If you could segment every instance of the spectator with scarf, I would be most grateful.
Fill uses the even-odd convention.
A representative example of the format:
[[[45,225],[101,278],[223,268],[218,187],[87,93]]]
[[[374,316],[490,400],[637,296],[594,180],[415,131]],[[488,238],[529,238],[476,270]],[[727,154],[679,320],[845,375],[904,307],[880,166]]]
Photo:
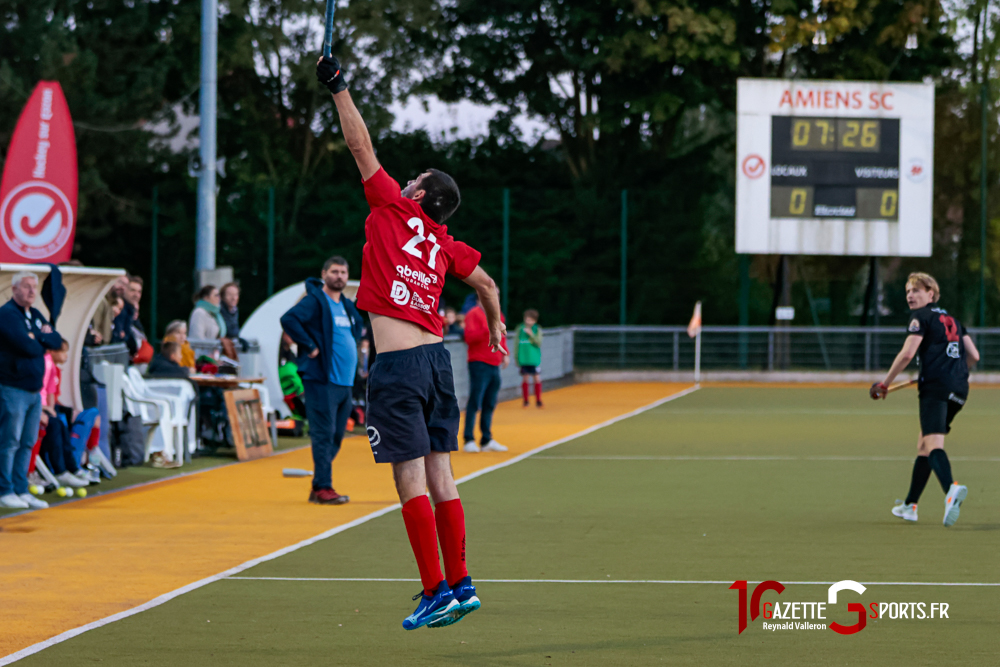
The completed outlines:
[[[194,308],[190,315],[188,325],[188,337],[195,340],[218,340],[226,333],[226,325],[221,313],[220,305],[221,299],[219,290],[214,285],[205,285],[194,296]]]

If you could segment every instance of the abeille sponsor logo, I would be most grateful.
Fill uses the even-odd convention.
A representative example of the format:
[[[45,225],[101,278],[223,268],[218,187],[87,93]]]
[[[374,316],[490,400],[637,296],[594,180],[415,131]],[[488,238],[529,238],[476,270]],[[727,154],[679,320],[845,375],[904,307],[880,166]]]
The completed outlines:
[[[830,585],[826,602],[810,601],[778,601],[761,603],[762,595],[769,590],[781,595],[786,587],[775,580],[762,582],[755,587],[748,603],[747,596],[747,580],[733,582],[729,588],[739,590],[738,635],[748,627],[747,612],[749,607],[750,622],[762,617],[762,629],[774,632],[781,630],[832,630],[838,634],[847,635],[858,633],[866,627],[867,619],[916,620],[932,620],[949,619],[949,603],[939,602],[871,602],[866,605],[860,602],[848,602],[848,613],[857,613],[857,622],[849,626],[827,621],[827,607],[837,604],[838,593],[849,590],[862,596],[868,588],[854,580],[844,580]]]
[[[407,265],[397,265],[396,269],[399,276],[412,283],[418,284],[426,289],[431,285],[436,285],[438,282],[438,276],[435,274],[428,274],[418,270],[413,270]]]

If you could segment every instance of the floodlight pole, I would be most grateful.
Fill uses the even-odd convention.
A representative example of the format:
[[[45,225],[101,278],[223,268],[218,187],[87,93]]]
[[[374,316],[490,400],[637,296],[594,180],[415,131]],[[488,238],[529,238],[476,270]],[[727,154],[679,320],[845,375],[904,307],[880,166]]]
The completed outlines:
[[[984,70],[981,88],[981,213],[981,232],[980,236],[981,248],[980,271],[979,326],[985,328],[985,304],[986,300],[985,269],[987,258],[987,197],[988,185],[987,180],[988,134],[987,130],[988,90],[987,74]]]
[[[198,186],[198,206],[195,269],[199,271],[214,270],[216,266],[216,156],[217,50],[218,15],[217,0],[202,0],[201,45],[200,124],[200,170]]]

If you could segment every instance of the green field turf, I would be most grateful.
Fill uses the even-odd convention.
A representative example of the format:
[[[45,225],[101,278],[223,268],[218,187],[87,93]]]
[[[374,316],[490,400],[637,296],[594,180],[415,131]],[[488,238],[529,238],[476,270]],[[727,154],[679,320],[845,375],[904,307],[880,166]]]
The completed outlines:
[[[888,513],[895,499],[906,495],[916,440],[916,391],[902,392],[875,404],[863,389],[708,388],[461,485],[468,523],[468,558],[474,578],[540,581],[479,584],[483,608],[452,628],[404,632],[399,623],[413,609],[417,574],[398,510],[237,575],[241,577],[328,578],[401,578],[413,582],[220,580],[145,612],[82,635],[23,660],[24,667],[78,664],[164,667],[318,665],[993,665],[1000,664],[999,587],[871,585],[863,596],[844,591],[825,622],[854,623],[846,602],[948,602],[948,620],[871,620],[861,633],[844,637],[829,631],[764,631],[759,619],[737,635],[737,593],[727,588],[733,580],[1000,583],[1000,452],[995,446],[1000,418],[1000,390],[976,389],[947,442],[956,479],[970,487],[958,525],[942,528],[943,494],[934,476],[926,486],[918,524],[905,523]],[[827,585],[789,584],[781,596],[768,592],[764,600],[826,601]],[[713,580],[725,583],[560,583],[552,580]]]

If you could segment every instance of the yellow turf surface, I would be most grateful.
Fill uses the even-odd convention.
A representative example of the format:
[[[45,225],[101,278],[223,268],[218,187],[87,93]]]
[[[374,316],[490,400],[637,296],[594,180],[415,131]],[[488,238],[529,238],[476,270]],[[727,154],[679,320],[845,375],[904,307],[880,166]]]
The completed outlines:
[[[0,520],[0,657],[72,629],[139,605],[161,595],[314,536],[397,502],[388,467],[374,464],[366,438],[348,438],[334,465],[334,486],[351,497],[349,505],[321,506],[306,503],[311,480],[282,478],[282,467],[312,468],[310,450],[304,448],[249,462],[207,471]],[[507,453],[456,454],[453,458],[456,477],[461,477],[628,412],[685,389],[685,384],[581,384],[547,393],[545,409],[522,409],[519,400],[500,404],[494,419],[494,437],[511,449]]]

